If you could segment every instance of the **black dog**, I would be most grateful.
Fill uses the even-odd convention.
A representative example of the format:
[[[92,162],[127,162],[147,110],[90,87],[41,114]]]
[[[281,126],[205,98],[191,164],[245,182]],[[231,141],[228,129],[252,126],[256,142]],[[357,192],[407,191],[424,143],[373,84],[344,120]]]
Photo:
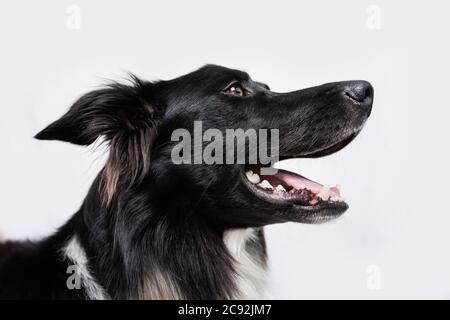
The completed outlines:
[[[39,242],[7,242],[0,245],[0,298],[51,299],[224,299],[265,297],[266,252],[262,227],[269,224],[291,221],[306,223],[324,222],[340,215],[348,208],[340,197],[339,188],[328,188],[295,174],[280,169],[275,175],[264,174],[260,169],[264,167],[259,158],[257,164],[174,164],[171,151],[178,142],[172,139],[173,131],[182,127],[192,133],[194,121],[202,121],[203,129],[214,128],[224,133],[229,128],[256,129],[279,129],[279,159],[299,157],[321,157],[342,149],[358,134],[371,111],[373,96],[372,86],[364,81],[339,82],[283,94],[272,92],[267,85],[253,81],[245,72],[210,65],[171,81],[146,82],[133,77],[130,85],[116,83],[82,96],[65,115],[35,136],[42,140],[61,140],[80,145],[89,145],[101,137],[109,144],[109,159],[90,189],[79,211],[55,234]]]

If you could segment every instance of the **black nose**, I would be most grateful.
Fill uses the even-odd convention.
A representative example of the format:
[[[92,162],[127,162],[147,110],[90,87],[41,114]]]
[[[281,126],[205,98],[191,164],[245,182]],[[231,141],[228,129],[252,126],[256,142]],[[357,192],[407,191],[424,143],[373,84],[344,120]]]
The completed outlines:
[[[362,108],[366,109],[365,111],[370,114],[371,109],[373,100],[373,95],[374,91],[372,86],[369,82],[365,81],[347,81],[342,83],[343,87],[343,92],[346,97],[350,99]]]

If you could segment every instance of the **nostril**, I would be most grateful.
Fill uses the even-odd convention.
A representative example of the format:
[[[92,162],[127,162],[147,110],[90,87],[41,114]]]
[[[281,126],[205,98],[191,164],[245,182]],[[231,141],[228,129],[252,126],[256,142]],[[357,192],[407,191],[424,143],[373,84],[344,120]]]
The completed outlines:
[[[373,91],[372,87],[369,83],[360,81],[362,82],[356,82],[349,84],[345,90],[345,95],[347,96],[353,100],[359,103],[370,103],[371,100],[373,95]]]

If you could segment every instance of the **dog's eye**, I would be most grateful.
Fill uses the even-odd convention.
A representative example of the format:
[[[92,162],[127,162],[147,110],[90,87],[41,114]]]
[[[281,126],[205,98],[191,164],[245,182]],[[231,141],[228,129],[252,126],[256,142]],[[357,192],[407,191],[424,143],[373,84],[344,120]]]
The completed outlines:
[[[234,96],[243,97],[247,95],[247,93],[240,83],[236,82],[231,84],[222,92]]]

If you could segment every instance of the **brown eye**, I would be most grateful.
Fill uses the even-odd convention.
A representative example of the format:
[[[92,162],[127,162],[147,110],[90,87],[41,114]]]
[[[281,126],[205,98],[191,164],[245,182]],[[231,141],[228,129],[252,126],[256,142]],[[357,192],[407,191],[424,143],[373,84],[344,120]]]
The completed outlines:
[[[234,96],[243,97],[246,95],[246,91],[243,88],[241,84],[237,83],[234,83],[232,84],[224,90],[225,93]]]

